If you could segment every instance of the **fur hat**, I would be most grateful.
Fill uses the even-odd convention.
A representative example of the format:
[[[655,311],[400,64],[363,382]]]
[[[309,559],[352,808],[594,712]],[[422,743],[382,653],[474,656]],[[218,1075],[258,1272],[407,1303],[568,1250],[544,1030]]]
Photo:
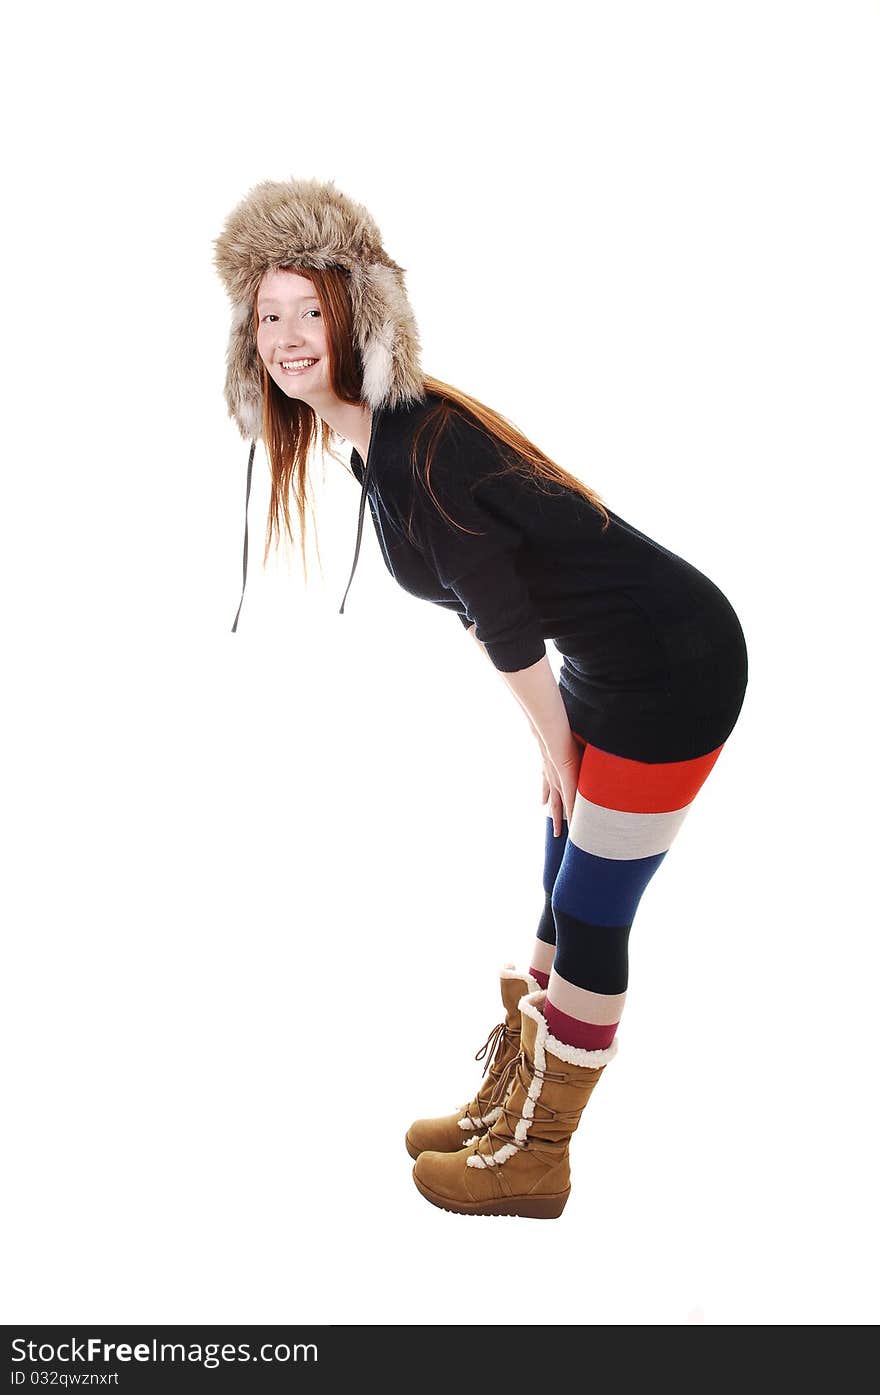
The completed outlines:
[[[404,272],[385,252],[378,227],[366,209],[338,191],[332,181],[293,179],[286,182],[264,181],[254,186],[228,217],[219,238],[215,240],[214,264],[232,301],[232,323],[227,352],[225,395],[229,413],[245,439],[260,440],[262,429],[261,373],[252,310],[257,289],[265,272],[284,268],[323,269],[334,265],[348,271],[355,346],[360,353],[363,369],[362,400],[374,409],[405,404],[424,397],[424,380],[419,361],[420,344],[416,322],[405,291]]]

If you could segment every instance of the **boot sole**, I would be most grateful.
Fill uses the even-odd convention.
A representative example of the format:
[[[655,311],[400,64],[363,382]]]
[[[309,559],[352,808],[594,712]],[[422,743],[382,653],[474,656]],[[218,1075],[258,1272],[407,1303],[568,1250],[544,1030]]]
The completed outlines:
[[[570,1194],[570,1187],[563,1193],[539,1196],[510,1197],[489,1202],[456,1202],[432,1192],[413,1175],[414,1182],[421,1195],[432,1204],[451,1213],[474,1215],[505,1216],[516,1216],[528,1218],[557,1218],[561,1215]]]

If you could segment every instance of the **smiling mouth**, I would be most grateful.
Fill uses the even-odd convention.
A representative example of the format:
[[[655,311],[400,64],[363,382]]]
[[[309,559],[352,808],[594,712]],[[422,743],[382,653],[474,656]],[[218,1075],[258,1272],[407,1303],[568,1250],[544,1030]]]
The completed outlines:
[[[312,359],[294,360],[284,361],[291,366],[285,366],[285,362],[278,365],[283,373],[292,376],[307,371],[319,361],[316,357]]]

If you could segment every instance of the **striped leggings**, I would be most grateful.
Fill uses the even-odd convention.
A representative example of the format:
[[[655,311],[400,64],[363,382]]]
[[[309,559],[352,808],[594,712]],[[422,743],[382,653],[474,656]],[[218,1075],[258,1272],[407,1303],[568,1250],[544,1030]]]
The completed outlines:
[[[724,744],[695,759],[653,764],[608,753],[573,733],[583,752],[571,822],[555,838],[551,816],[547,818],[543,885],[546,899],[532,958],[531,972],[548,991],[544,1010],[551,1033],[560,1040],[589,1051],[610,1046],[621,1016],[628,979],[628,935],[642,894],[665,856],[699,790],[719,756]]]

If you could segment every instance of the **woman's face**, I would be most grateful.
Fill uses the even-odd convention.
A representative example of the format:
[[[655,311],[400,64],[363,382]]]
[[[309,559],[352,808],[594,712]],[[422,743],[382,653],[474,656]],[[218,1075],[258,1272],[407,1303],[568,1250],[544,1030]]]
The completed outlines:
[[[265,273],[257,293],[258,330],[257,335],[258,352],[272,378],[287,396],[302,400],[315,407],[331,391],[325,329],[314,285],[307,277],[289,269]]]

